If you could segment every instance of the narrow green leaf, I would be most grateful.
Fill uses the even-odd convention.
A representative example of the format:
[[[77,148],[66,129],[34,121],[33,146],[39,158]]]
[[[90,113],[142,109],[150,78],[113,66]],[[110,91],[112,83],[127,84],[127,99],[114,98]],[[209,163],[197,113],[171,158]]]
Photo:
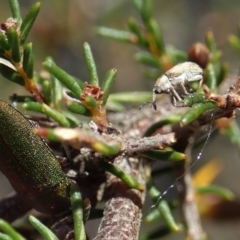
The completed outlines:
[[[43,61],[43,66],[54,76],[64,85],[75,95],[75,97],[79,98],[82,92],[82,89],[80,85],[73,76],[70,75],[55,64],[52,60],[48,59],[44,62]]]
[[[21,59],[20,51],[20,47],[19,43],[18,34],[15,28],[13,27],[9,27],[7,31],[7,35],[9,43],[11,50],[12,58],[15,63],[19,63]]]
[[[51,108],[47,105],[46,104],[42,104],[42,109],[43,113],[44,113],[51,118],[61,125],[61,126],[66,127],[70,127],[70,125],[67,119],[64,115],[57,111]]]
[[[37,102],[32,101],[34,102],[32,102],[31,101],[24,103],[22,106],[25,110],[37,112],[43,113],[42,106],[42,104]]]
[[[109,96],[112,86],[116,77],[117,70],[116,69],[112,69],[108,71],[104,78],[101,88],[102,89],[104,93],[103,97],[102,101],[103,99],[103,104],[105,105]]]
[[[86,96],[85,101],[86,106],[90,108],[91,109],[93,109],[97,107],[97,102],[95,98],[91,96]]]
[[[135,54],[135,60],[139,62],[155,68],[159,68],[160,66],[160,64],[159,59],[152,54],[145,52],[137,52],[139,53]]]
[[[152,18],[153,12],[152,5],[152,1],[150,0],[142,0],[141,15],[143,20],[145,24],[149,24],[150,19]]]
[[[22,20],[21,17],[21,16],[19,4],[18,0],[9,0],[9,2],[13,18],[17,19],[19,23],[20,25]]]
[[[190,94],[185,97],[184,96],[183,103],[184,101],[184,106],[189,106],[190,108],[193,104],[197,103],[202,102],[205,100],[205,95],[202,89],[201,89],[198,91]]]
[[[217,86],[217,80],[216,73],[214,67],[215,66],[211,63],[210,62],[207,66],[206,72],[207,84],[207,85],[212,92],[216,92]]]
[[[121,92],[117,93],[112,93],[109,97],[108,101],[111,101],[121,103],[142,103],[148,101],[152,99],[152,92]]]
[[[119,112],[123,112],[121,111],[125,110],[125,106],[122,104],[118,102],[108,100],[107,103],[106,108],[111,111]]]
[[[31,7],[27,14],[24,18],[20,27],[20,36],[19,38],[20,44],[24,44],[25,41],[32,27],[39,12],[41,4],[42,3],[38,2]]]
[[[233,35],[230,35],[228,38],[228,40],[231,46],[232,47],[236,50],[239,55],[240,55],[240,40],[237,36]]]
[[[143,3],[143,0],[133,0],[135,6],[139,12],[141,11]]]
[[[96,30],[97,34],[111,39],[116,40],[123,42],[131,43],[136,44],[138,43],[138,39],[136,35],[132,33],[127,31],[119,30],[114,29],[105,27],[97,27]]]
[[[13,238],[12,238],[8,235],[0,232],[0,240],[13,240]]]
[[[227,63],[223,63],[220,68],[220,69],[217,79],[217,86],[219,86],[225,79],[227,75],[229,68]]]
[[[44,79],[46,80],[43,80],[41,86],[42,84],[42,90],[44,97],[49,104],[52,103],[53,99],[52,99],[54,95],[53,96],[52,89],[52,83],[51,85],[52,81],[51,83],[48,79]]]
[[[45,240],[58,240],[57,236],[47,227],[36,218],[33,216],[29,216],[29,221],[33,226],[41,235]]]
[[[61,110],[63,111],[60,112],[66,117],[70,124],[70,127],[74,127],[79,126],[80,122],[80,120],[68,111]]]
[[[155,208],[149,212],[146,216],[144,220],[146,223],[151,223],[157,220],[161,219],[161,215],[159,211],[157,211],[159,210]]]
[[[152,180],[149,179],[147,183],[147,187],[149,195],[153,201],[155,204],[156,202],[156,207],[160,213],[162,217],[168,226],[171,230],[171,231],[176,232],[180,231],[180,229],[176,222],[175,221],[170,208],[166,200],[160,199],[158,198],[161,196],[161,192],[155,187],[152,181]]]
[[[184,62],[188,60],[188,56],[186,52],[178,49],[173,46],[169,45],[171,46],[166,46],[165,51],[166,49],[166,55],[170,57],[170,58],[174,64],[177,64],[181,62]]]
[[[74,113],[90,117],[91,116],[91,112],[86,108],[82,105],[78,103],[70,101],[68,101],[66,105],[68,110]]]
[[[140,27],[137,22],[134,18],[130,18],[128,22],[128,27],[131,32],[137,36],[139,44],[143,47],[148,48],[148,43],[146,39],[143,35],[141,30]]]
[[[144,134],[144,136],[151,136],[156,130],[161,128],[166,125],[171,125],[179,123],[181,119],[182,115],[182,113],[178,114],[173,114],[164,118],[158,122],[154,124],[153,123],[149,129],[147,129],[147,130]]]
[[[224,187],[215,185],[209,185],[205,186],[201,186],[197,187],[196,188],[197,193],[202,194],[212,194],[217,195],[223,199],[229,201],[233,200],[234,198],[234,194],[228,189]]]
[[[98,77],[97,70],[93,55],[91,49],[90,45],[86,42],[85,42],[83,46],[84,50],[84,53],[85,61],[87,65],[88,71],[90,78],[90,84],[95,86],[99,86],[99,82]]]
[[[184,126],[190,123],[195,120],[206,111],[214,108],[218,106],[216,104],[215,102],[207,101],[206,102],[198,103],[192,107],[182,116],[180,125]]]
[[[0,230],[6,234],[11,238],[14,240],[26,240],[23,236],[16,231],[9,223],[2,219],[0,219]]]
[[[225,129],[224,130],[223,132],[224,134],[232,143],[236,145],[239,150],[240,150],[240,128],[238,122],[237,123],[235,119],[232,119],[232,121],[230,125]]]
[[[206,38],[205,41],[206,39],[206,44],[209,49],[211,53],[215,53],[217,51],[217,47],[215,42],[213,33],[211,31],[206,34]]]
[[[52,101],[55,109],[56,109],[60,110],[61,108],[61,103],[63,99],[63,89],[60,81],[54,77],[51,78],[53,87],[52,88]]]
[[[160,51],[161,54],[165,53],[165,46],[163,38],[163,35],[159,26],[155,20],[151,19],[149,22],[149,29],[153,36],[159,51]]]
[[[112,156],[118,154],[120,150],[120,147],[117,145],[111,145],[105,144],[101,142],[97,142],[92,145],[92,146],[95,150],[105,156]]]
[[[181,161],[186,159],[186,155],[180,152],[164,150],[150,150],[145,152],[139,153],[140,155],[144,156],[153,160],[162,161]]]
[[[5,34],[4,33],[0,31],[0,48],[4,50],[5,51],[9,51],[11,49],[7,38]]]
[[[71,192],[70,197],[72,210],[74,223],[74,235],[75,239],[84,240],[86,239],[86,235],[83,222],[83,218],[82,201],[82,197],[80,192],[76,183],[72,182],[71,187]]]
[[[104,169],[104,170],[109,172],[120,179],[130,188],[138,189],[138,190],[142,191],[144,190],[144,186],[137,181],[134,177],[128,174],[127,174],[117,167],[112,164],[109,163],[105,161],[98,161],[95,163]]]
[[[23,55],[23,68],[28,78],[32,79],[33,78],[34,66],[34,62],[32,50],[32,43],[29,43],[25,45]]]
[[[3,76],[7,79],[22,86],[25,86],[25,82],[23,78],[19,75],[20,74],[10,68],[4,65],[0,64],[0,71],[2,75]]]

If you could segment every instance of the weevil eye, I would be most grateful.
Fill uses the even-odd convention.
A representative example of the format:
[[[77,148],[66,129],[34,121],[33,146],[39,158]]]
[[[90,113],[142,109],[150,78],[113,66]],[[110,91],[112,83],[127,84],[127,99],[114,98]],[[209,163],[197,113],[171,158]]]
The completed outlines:
[[[160,88],[156,86],[153,90],[153,93],[158,94],[160,94],[162,92]]]

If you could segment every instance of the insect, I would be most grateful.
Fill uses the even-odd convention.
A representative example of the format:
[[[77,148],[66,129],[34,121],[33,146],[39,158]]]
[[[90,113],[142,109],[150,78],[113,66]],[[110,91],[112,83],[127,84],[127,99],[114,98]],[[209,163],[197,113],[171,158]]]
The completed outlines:
[[[159,78],[157,80],[154,86],[153,91],[153,98],[152,105],[155,110],[157,109],[156,104],[156,95],[158,94],[165,93],[170,95],[172,99],[173,106],[177,106],[177,102],[182,102],[182,96],[187,95],[188,95],[191,90],[190,83],[199,81],[199,88],[202,84],[203,80],[203,70],[200,66],[195,63],[191,62],[183,62],[185,63],[180,63],[175,66],[169,70]]]
[[[61,168],[60,164],[50,149],[40,137],[35,134],[33,127],[29,121],[18,111],[4,101],[0,100],[0,171],[6,176],[17,193],[21,198],[29,201],[32,207],[43,213],[54,214],[60,213],[69,209],[70,205],[69,193],[71,181],[64,173]]]

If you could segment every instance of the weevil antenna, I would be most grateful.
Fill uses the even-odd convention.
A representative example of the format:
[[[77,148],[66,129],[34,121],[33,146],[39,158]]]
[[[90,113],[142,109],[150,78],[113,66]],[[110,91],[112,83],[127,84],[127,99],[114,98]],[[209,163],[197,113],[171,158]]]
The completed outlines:
[[[139,107],[139,110],[141,110],[145,105],[150,103],[151,105],[150,106],[151,108],[152,102],[148,101],[144,103]]]

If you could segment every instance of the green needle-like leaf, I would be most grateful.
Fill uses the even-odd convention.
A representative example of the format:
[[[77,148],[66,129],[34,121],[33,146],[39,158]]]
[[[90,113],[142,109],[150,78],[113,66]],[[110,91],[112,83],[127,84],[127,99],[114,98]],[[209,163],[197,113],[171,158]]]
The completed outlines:
[[[0,232],[0,240],[12,240],[14,239],[9,236],[10,235],[4,234]]]
[[[92,146],[94,149],[100,153],[105,156],[112,156],[118,154],[120,150],[120,147],[117,145],[108,145],[101,142],[97,142],[92,145]]]
[[[60,124],[61,126],[66,127],[70,127],[70,125],[67,119],[64,115],[57,111],[51,108],[47,105],[46,104],[42,104],[42,109],[43,113],[44,113],[51,118]]]
[[[233,200],[234,196],[234,194],[228,189],[224,187],[215,185],[208,185],[206,186],[201,186],[196,188],[197,193],[202,194],[212,194],[217,195],[225,200],[229,201]]]
[[[152,5],[152,1],[148,0],[142,0],[141,15],[143,20],[145,24],[148,24],[150,20],[152,17],[153,12]]]
[[[144,220],[146,223],[151,223],[157,220],[161,219],[161,215],[159,211],[157,211],[159,210],[155,208],[149,212],[146,216]]]
[[[0,49],[1,49],[5,51],[9,51],[10,50],[10,46],[7,38],[4,33],[0,31]]]
[[[33,77],[34,65],[34,61],[32,51],[32,43],[27,43],[29,44],[25,45],[23,55],[23,68],[28,78],[32,79]]]
[[[102,89],[104,93],[103,97],[102,101],[103,99],[103,104],[105,105],[109,96],[112,86],[116,77],[117,70],[116,69],[112,69],[108,71],[104,78],[101,89]]]
[[[240,55],[240,40],[237,36],[233,35],[230,35],[228,38],[228,40],[231,46],[236,50],[239,55]]]
[[[61,108],[61,103],[63,99],[63,89],[60,81],[54,77],[52,77],[52,86],[53,84],[52,89],[52,99],[53,97],[52,101],[55,109],[56,109],[60,110]]]
[[[114,29],[105,27],[97,27],[96,30],[97,34],[102,35],[100,36],[106,37],[111,39],[116,40],[123,42],[131,43],[135,44],[138,43],[138,39],[136,35],[132,33],[127,31],[119,30]]]
[[[183,99],[184,105],[185,106],[189,106],[190,108],[193,104],[197,103],[202,102],[205,100],[205,95],[203,91],[202,90],[201,88],[199,91],[192,93],[188,95]]]
[[[217,86],[217,80],[216,73],[214,67],[215,66],[211,63],[209,63],[206,70],[207,84],[207,85],[212,92],[216,92]]]
[[[0,230],[6,234],[10,237],[11,237],[12,240],[27,240],[22,236],[7,222],[2,219],[0,219]]]
[[[128,27],[130,31],[138,37],[138,41],[141,46],[146,48],[148,47],[148,43],[146,39],[143,35],[139,25],[138,24],[134,18],[130,18],[128,22]]]
[[[41,4],[39,1],[32,6],[27,14],[23,20],[21,25],[20,28],[20,36],[19,38],[20,44],[24,44],[25,41],[32,27],[39,12]]]
[[[142,8],[143,2],[143,0],[133,0],[134,3],[138,11],[140,12]]]
[[[108,101],[112,102],[111,101],[118,103],[143,103],[152,99],[152,93],[150,92],[120,92],[118,93],[114,93],[109,96]]]
[[[153,160],[162,161],[180,161],[186,159],[186,155],[180,152],[173,151],[161,150],[151,150],[144,152],[140,153],[140,155],[144,156]]]
[[[73,113],[74,113],[90,117],[91,115],[91,113],[87,108],[80,104],[75,102],[68,101],[66,105],[68,110],[72,112]]]
[[[138,52],[135,56],[136,61],[138,61],[139,62],[155,68],[159,68],[160,66],[160,64],[159,59],[152,54],[145,52]]]
[[[85,42],[83,46],[84,50],[85,61],[87,65],[88,71],[90,78],[90,84],[95,86],[99,86],[99,82],[98,77],[97,70],[93,55],[89,44]]]
[[[76,183],[72,183],[71,186],[71,192],[70,197],[72,209],[74,224],[74,233],[75,239],[84,240],[86,239],[86,235],[83,222],[83,216],[82,201],[82,197],[80,192]]]
[[[18,34],[15,28],[14,27],[10,27],[7,31],[7,35],[9,43],[9,45],[11,49],[12,53],[10,54],[12,54],[12,58],[15,63],[19,63],[21,59],[20,51],[20,47],[19,43]]]
[[[225,79],[227,75],[229,68],[227,63],[223,63],[220,68],[220,69],[217,79],[217,86],[219,86]]]
[[[168,116],[156,123],[151,125],[151,126],[144,134],[144,136],[151,136],[156,130],[161,128],[166,125],[171,124],[176,124],[180,122],[182,115],[183,114],[173,114],[169,116]]]
[[[70,124],[66,117],[61,113],[49,107],[48,105],[35,102],[27,102],[22,105],[24,109],[31,111],[41,112],[42,113],[46,114],[46,115],[54,120],[62,126],[65,127],[70,127]]]
[[[215,108],[217,106],[216,103],[210,101],[206,101],[206,102],[199,103],[190,108],[182,117],[181,121],[181,125],[184,126],[190,123],[195,120],[206,111]]]
[[[17,19],[19,23],[20,25],[22,20],[21,18],[21,14],[20,11],[19,2],[18,0],[9,0],[9,2],[13,18]]]
[[[152,19],[149,22],[149,29],[153,36],[159,51],[160,51],[161,54],[165,53],[165,45],[163,39],[162,33],[160,28],[156,21]]]
[[[1,64],[0,67],[0,71],[2,75],[3,76],[9,80],[18,84],[22,86],[25,86],[25,82],[23,78],[19,74],[19,73],[6,66]]]
[[[42,106],[42,104],[41,103],[29,101],[29,102],[24,103],[22,106],[25,110],[37,112],[43,113]]]
[[[57,236],[47,227],[36,218],[33,216],[29,216],[29,221],[33,226],[41,235],[45,240],[58,240]]]
[[[154,186],[153,182],[149,179],[147,183],[147,187],[149,195],[153,201],[155,204],[156,202],[156,207],[159,211],[162,217],[165,221],[170,229],[174,232],[176,232],[180,231],[180,229],[178,225],[177,225],[171,212],[171,210],[166,200],[161,199],[160,201],[159,198],[161,195],[160,191]]]
[[[85,101],[86,106],[91,109],[93,109],[97,107],[97,102],[95,98],[91,96],[86,96]]]
[[[52,86],[51,82],[47,79],[43,80],[41,84],[42,88],[42,92],[44,96],[45,100],[46,98],[47,103],[52,103],[52,99],[54,95],[52,93]]]
[[[75,95],[75,97],[79,98],[82,92],[82,89],[80,85],[76,80],[76,78],[70,75],[55,64],[52,60],[48,59],[44,62],[43,61],[43,66],[54,76],[64,85]]]
[[[206,36],[206,44],[209,49],[211,53],[215,53],[217,50],[216,44],[215,42],[213,33],[211,31],[207,33]]]
[[[144,186],[137,181],[134,177],[128,174],[127,174],[117,167],[112,164],[109,163],[105,161],[98,161],[95,163],[104,169],[104,170],[109,172],[114,175],[120,179],[130,188],[138,189],[138,190],[142,191],[144,190]]]

